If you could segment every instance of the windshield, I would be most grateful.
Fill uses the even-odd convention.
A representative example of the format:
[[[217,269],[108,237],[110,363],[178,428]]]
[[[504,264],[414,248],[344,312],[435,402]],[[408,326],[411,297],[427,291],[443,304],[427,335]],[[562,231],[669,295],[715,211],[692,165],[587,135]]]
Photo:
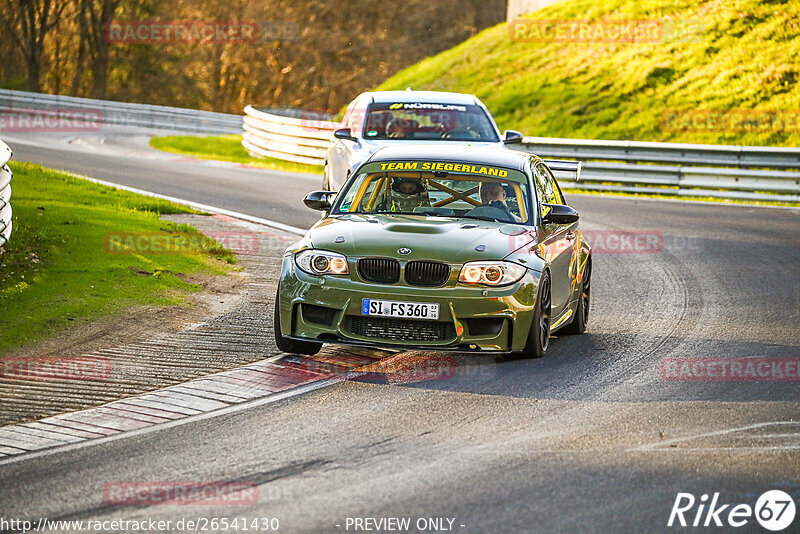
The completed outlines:
[[[526,176],[518,171],[467,164],[420,162],[398,162],[394,163],[379,163],[367,165],[378,171],[361,173],[347,185],[338,197],[330,214],[337,215],[350,213],[371,214],[385,213],[464,218],[526,224],[529,218],[529,194]]]
[[[369,106],[364,129],[364,138],[380,140],[394,139],[430,141],[435,140],[484,142],[499,142],[497,134],[489,118],[483,108],[477,105],[465,105],[418,103],[374,103]]]

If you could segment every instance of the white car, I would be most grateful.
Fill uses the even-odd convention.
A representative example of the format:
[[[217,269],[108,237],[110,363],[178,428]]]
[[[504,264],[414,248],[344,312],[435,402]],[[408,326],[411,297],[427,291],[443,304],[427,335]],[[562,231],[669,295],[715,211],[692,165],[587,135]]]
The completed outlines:
[[[322,188],[328,191],[338,191],[346,181],[353,170],[379,148],[399,143],[432,142],[453,145],[493,146],[500,147],[522,141],[522,134],[512,130],[506,131],[502,137],[491,115],[481,101],[473,95],[445,92],[405,90],[399,91],[365,92],[350,103],[342,122],[345,127],[335,131],[332,143],[326,154]]]

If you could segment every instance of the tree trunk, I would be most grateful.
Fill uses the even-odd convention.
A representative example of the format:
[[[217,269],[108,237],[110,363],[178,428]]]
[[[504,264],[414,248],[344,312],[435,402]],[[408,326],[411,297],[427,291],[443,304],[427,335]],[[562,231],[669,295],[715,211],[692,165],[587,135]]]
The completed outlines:
[[[86,52],[88,35],[88,21],[87,23],[88,12],[91,7],[91,0],[81,0],[78,13],[79,33],[79,42],[74,76],[70,92],[71,96],[77,96],[80,91],[80,84],[84,70],[84,64]]]
[[[104,32],[104,28],[112,22],[115,12],[120,0],[102,0],[101,13],[98,23],[93,29],[95,36],[95,51],[92,64],[93,80],[92,97],[101,99],[106,98],[108,62],[108,44],[105,38]]]
[[[40,64],[35,61],[31,60],[27,60],[26,63],[28,74],[26,83],[26,87],[28,91],[35,92],[39,92],[40,88]]]

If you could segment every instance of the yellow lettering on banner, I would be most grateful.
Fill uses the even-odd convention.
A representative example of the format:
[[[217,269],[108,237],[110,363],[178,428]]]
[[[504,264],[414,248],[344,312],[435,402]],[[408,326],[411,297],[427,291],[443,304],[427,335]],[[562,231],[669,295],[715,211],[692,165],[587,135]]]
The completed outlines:
[[[499,168],[473,165],[471,164],[457,163],[431,162],[394,162],[380,163],[380,168],[382,171],[393,170],[415,170],[438,171],[457,172],[475,174],[482,174],[487,176],[504,177],[508,177],[508,171]]]

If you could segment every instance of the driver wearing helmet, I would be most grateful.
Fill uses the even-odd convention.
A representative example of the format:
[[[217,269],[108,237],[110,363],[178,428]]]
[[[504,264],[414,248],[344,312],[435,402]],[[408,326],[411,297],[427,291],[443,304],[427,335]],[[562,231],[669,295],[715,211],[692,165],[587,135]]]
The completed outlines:
[[[421,179],[411,178],[392,177],[391,186],[391,195],[388,203],[388,207],[387,211],[396,212],[413,213],[415,208],[424,206],[430,207],[430,200],[428,194],[427,186]]]

